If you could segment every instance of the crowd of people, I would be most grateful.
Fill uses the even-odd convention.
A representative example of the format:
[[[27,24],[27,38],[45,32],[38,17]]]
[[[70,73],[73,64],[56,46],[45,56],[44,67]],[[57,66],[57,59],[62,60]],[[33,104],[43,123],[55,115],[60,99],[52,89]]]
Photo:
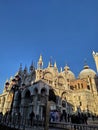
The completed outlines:
[[[88,115],[84,113],[79,113],[79,112],[76,114],[74,114],[70,115],[65,112],[67,111],[63,111],[62,113],[56,110],[52,110],[51,112],[50,110],[50,116],[49,121],[52,122],[60,122],[64,121],[65,122],[69,122],[79,124],[87,124]]]

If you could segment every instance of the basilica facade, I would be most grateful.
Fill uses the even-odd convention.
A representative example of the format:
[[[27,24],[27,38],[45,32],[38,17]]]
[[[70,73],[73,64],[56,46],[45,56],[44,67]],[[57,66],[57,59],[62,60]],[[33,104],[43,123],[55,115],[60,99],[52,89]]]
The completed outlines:
[[[18,113],[20,113],[22,117],[26,118],[25,119],[29,118],[29,114],[30,114],[32,110],[35,114],[35,115],[39,115],[39,119],[43,119],[46,110],[46,106],[48,102],[50,112],[52,110],[56,110],[61,112],[65,111],[67,114],[71,114],[79,112],[82,112],[91,114],[98,115],[98,77],[97,73],[93,70],[86,64],[84,66],[80,73],[79,74],[77,79],[74,74],[71,70],[67,64],[64,68],[64,69],[59,72],[56,63],[52,64],[50,60],[48,67],[44,68],[43,67],[43,58],[41,54],[40,56],[37,64],[37,68],[36,70],[32,62],[28,72],[28,70],[26,66],[23,70],[21,64],[18,71],[15,75],[5,82],[4,90],[2,94],[0,96],[0,111],[4,114],[9,111],[10,111],[13,116]],[[93,57],[98,59],[98,55],[97,53],[93,53]],[[97,66],[98,61],[97,59],[96,65]]]

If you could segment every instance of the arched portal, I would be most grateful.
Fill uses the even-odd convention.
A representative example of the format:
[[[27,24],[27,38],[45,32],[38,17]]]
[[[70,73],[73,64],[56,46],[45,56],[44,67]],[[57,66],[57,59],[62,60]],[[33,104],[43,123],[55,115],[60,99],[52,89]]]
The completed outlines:
[[[56,96],[52,88],[51,90],[50,88],[49,93],[49,101],[52,101],[56,103]]]
[[[24,93],[23,92],[24,95],[22,105],[23,103],[23,118],[25,119],[29,119],[29,115],[31,111],[32,107],[32,102],[31,93],[29,89],[26,89]]]
[[[24,103],[25,105],[29,105],[30,102],[31,104],[31,97],[30,99],[31,94],[29,90],[28,89],[25,91],[24,98],[25,102]]]
[[[50,89],[49,92],[49,96],[50,106],[50,110],[56,110],[56,105],[57,107],[56,102],[57,104],[57,98],[53,89]]]
[[[73,96],[70,94],[72,93],[69,93],[65,91],[64,91],[61,96],[62,100],[62,111],[68,113],[66,114],[71,114],[73,110],[73,106],[71,100],[69,100],[69,97]]]

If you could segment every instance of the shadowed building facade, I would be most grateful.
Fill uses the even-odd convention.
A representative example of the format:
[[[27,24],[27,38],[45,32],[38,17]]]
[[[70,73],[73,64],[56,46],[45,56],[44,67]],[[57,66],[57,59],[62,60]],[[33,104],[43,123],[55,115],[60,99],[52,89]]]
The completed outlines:
[[[11,111],[12,115],[16,116],[19,112],[24,119],[29,119],[29,116],[32,111],[37,115],[38,115],[41,120],[45,117],[46,103],[49,101],[50,108],[48,109],[52,110],[56,110],[61,111],[61,112],[66,111],[67,114],[70,114],[78,112],[82,112],[87,113],[94,114],[98,115],[98,77],[95,71],[91,69],[88,65],[84,65],[83,69],[79,74],[77,79],[74,74],[66,64],[63,71],[62,68],[60,72],[59,72],[55,61],[54,66],[50,61],[47,68],[43,68],[43,59],[41,55],[40,57],[37,64],[37,68],[36,70],[32,62],[28,72],[28,70],[26,66],[23,70],[21,65],[19,69],[19,70],[15,76],[8,81],[8,79],[5,83],[4,90],[2,94],[0,96],[0,110],[4,115],[7,111]]]

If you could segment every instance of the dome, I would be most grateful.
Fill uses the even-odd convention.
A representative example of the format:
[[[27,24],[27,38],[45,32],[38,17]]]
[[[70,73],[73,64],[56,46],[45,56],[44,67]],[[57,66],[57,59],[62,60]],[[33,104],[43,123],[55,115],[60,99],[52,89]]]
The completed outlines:
[[[75,79],[75,75],[74,74],[67,65],[64,67],[64,71],[66,78],[71,80]]]
[[[92,78],[94,78],[96,76],[96,72],[94,70],[90,69],[88,65],[85,65],[83,70],[80,72],[79,77],[81,79],[89,77],[88,76]]]

